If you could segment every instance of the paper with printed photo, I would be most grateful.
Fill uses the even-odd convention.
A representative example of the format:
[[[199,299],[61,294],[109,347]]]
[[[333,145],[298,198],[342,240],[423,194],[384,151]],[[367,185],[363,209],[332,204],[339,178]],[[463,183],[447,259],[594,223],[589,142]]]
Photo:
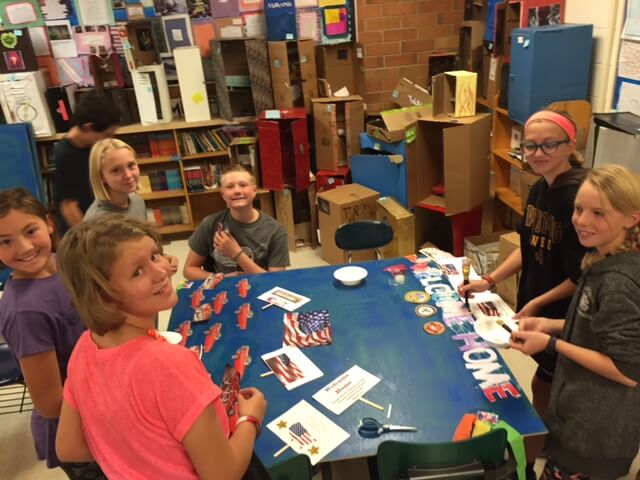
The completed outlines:
[[[307,455],[313,466],[351,436],[344,430],[303,399],[300,402],[268,424],[267,428],[297,453]]]
[[[291,312],[295,310],[310,301],[310,298],[301,295],[280,287],[275,287],[259,296],[258,299],[277,306]]]
[[[262,355],[263,360],[275,375],[283,384],[288,391],[320,377],[324,374],[299,348],[291,346],[286,346],[282,348],[266,354]]]
[[[56,58],[70,58],[77,57],[78,53],[72,32],[70,22],[66,20],[54,20],[45,22],[48,34],[53,55]]]
[[[361,398],[373,387],[380,382],[380,378],[355,365],[339,376],[313,395],[313,398],[334,414],[339,415]]]

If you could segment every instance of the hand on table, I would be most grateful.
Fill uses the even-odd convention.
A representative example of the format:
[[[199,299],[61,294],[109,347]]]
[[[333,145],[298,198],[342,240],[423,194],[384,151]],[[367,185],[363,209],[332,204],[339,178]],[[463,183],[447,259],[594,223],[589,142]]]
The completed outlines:
[[[261,391],[252,387],[240,389],[237,399],[238,403],[239,416],[250,415],[257,417],[262,422],[266,413],[267,402]]]

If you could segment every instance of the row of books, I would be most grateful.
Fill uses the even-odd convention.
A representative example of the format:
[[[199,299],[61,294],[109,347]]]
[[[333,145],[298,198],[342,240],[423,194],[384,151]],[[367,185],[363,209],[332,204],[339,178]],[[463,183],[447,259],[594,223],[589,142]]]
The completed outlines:
[[[211,189],[219,188],[220,184],[220,177],[223,166],[219,164],[210,162],[203,162],[202,164],[190,166],[184,169],[185,177],[187,185],[187,190],[190,192],[200,192]]]
[[[205,129],[207,128],[182,131],[178,132],[178,140],[180,151],[184,155],[192,155],[200,153],[219,152],[227,150],[234,138],[251,136],[255,135],[255,128],[244,126],[222,126],[224,127]]]
[[[158,191],[177,190],[183,189],[179,169],[170,169],[168,170],[161,170],[149,172],[143,175],[140,175],[139,184],[139,193],[149,193]]]
[[[127,142],[136,152],[137,156],[145,158],[166,156],[178,158],[178,153],[172,132],[164,132],[162,133],[136,134],[122,137],[123,141]]]
[[[179,205],[169,205],[156,208],[146,208],[146,216],[148,221],[159,226],[181,224],[190,224],[190,219],[186,204],[181,204]]]

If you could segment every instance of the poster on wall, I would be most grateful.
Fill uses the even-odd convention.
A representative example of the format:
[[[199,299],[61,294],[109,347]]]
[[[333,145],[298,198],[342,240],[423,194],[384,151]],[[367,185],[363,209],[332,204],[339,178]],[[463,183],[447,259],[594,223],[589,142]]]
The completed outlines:
[[[2,29],[23,28],[38,27],[43,25],[43,17],[40,9],[37,0],[5,0],[0,3],[0,17]]]
[[[622,36],[624,39],[631,40],[640,41],[640,0],[628,0],[627,5],[627,13]]]

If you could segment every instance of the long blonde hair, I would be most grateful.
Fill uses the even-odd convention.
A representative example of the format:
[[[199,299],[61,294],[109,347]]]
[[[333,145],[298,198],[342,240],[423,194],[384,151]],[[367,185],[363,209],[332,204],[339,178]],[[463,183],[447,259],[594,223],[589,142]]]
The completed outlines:
[[[60,274],[64,283],[72,298],[74,304],[87,328],[100,335],[119,328],[126,318],[115,303],[122,298],[113,288],[109,281],[109,275],[112,264],[123,253],[119,251],[120,244],[147,236],[153,239],[160,249],[159,236],[154,226],[119,214],[108,214],[100,217],[86,220],[70,229],[62,239],[57,255]]]
[[[589,183],[608,200],[613,208],[624,215],[629,215],[640,211],[640,177],[625,167],[618,165],[606,165],[590,171],[584,181]],[[632,252],[640,251],[640,223],[628,229],[624,241],[613,253]],[[604,258],[604,256],[595,251],[586,254],[582,262],[582,268],[585,269]]]
[[[132,147],[125,142],[121,140],[113,138],[107,138],[99,141],[95,143],[91,150],[89,160],[89,174],[90,182],[94,196],[97,200],[106,201],[110,201],[110,194],[102,176],[102,169],[105,157],[112,151],[122,149],[126,149],[133,153],[134,157],[136,153]]]

